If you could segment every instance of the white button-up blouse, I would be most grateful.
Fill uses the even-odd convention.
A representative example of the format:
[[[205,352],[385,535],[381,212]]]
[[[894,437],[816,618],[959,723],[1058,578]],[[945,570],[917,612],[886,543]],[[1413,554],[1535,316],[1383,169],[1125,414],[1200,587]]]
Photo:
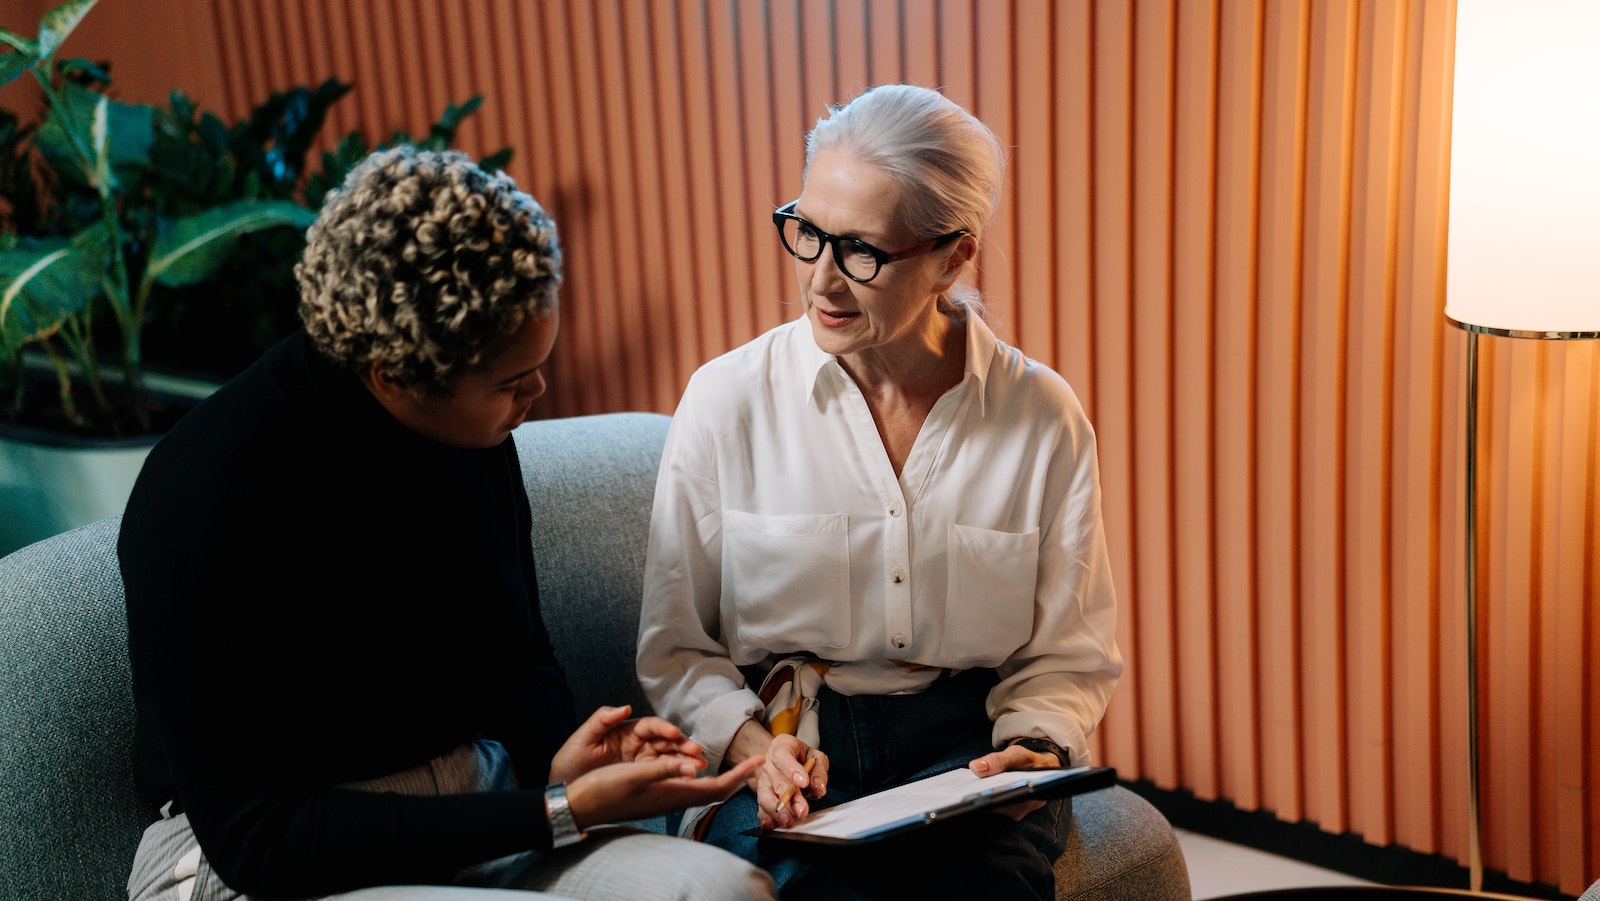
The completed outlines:
[[[1058,374],[998,341],[984,322],[968,318],[966,376],[934,404],[897,478],[863,395],[834,357],[820,350],[802,316],[704,365],[693,375],[670,424],[655,494],[648,545],[637,666],[643,688],[657,712],[679,724],[704,745],[714,771],[738,728],[764,708],[739,667],[763,671],[780,658],[805,651],[829,662],[826,684],[845,695],[921,691],[942,668],[994,667],[1001,678],[987,699],[996,747],[1017,736],[1045,736],[1071,751],[1074,766],[1088,762],[1087,737],[1100,720],[1123,665],[1115,640],[1116,606],[1102,520],[1094,432],[1074,392]]]

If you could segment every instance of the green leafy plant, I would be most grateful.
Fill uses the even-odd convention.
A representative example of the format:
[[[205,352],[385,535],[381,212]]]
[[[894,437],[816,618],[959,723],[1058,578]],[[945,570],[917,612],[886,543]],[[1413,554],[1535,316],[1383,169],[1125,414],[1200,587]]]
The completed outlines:
[[[12,50],[0,58],[0,85],[31,73],[44,93],[45,113],[41,124],[27,135],[40,158],[40,179],[56,190],[53,203],[43,203],[32,234],[7,230],[0,239],[0,362],[8,366],[12,397],[6,408],[15,418],[24,404],[23,348],[39,347],[54,373],[61,423],[83,431],[117,435],[145,432],[151,428],[150,406],[143,379],[141,335],[152,291],[157,285],[180,286],[201,282],[223,263],[241,235],[276,226],[306,227],[315,214],[303,204],[277,197],[208,204],[203,197],[181,197],[150,190],[163,123],[155,107],[115,102],[102,93],[110,78],[102,67],[81,59],[56,60],[56,52],[97,0],[72,0],[45,13],[35,40],[0,29],[0,40]],[[110,316],[113,347],[107,355],[120,369],[120,382],[112,385],[102,374],[96,317]]]
[[[482,97],[449,106],[425,136],[397,132],[375,149],[354,132],[320,155],[321,172],[308,172],[306,163],[330,106],[352,89],[337,79],[275,93],[232,127],[199,108],[181,91],[173,90],[165,107],[121,103],[109,98],[110,64],[56,57],[60,47],[98,0],[68,0],[43,15],[36,39],[0,30],[0,86],[31,73],[41,89],[44,109],[36,125],[0,109],[0,419],[85,436],[135,436],[164,428],[146,386],[147,367],[222,382],[298,325],[292,269],[321,200],[367,152],[401,142],[438,149],[450,146],[462,121],[478,109]],[[487,168],[502,168],[512,152],[506,148],[480,161]],[[41,368],[48,377],[42,391],[35,376]]]

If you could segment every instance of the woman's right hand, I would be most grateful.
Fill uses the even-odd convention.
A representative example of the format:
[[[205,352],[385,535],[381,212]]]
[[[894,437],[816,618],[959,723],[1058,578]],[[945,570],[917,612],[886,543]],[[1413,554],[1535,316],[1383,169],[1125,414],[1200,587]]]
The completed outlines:
[[[747,781],[758,802],[758,824],[764,829],[790,827],[806,817],[810,810],[806,797],[819,798],[825,794],[828,770],[828,755],[806,745],[793,735],[785,734],[774,737],[760,722],[749,720],[741,727],[730,744],[727,759],[747,759],[751,754],[765,758],[765,763],[753,772]]]
[[[568,800],[575,821],[581,830],[601,824],[648,818],[695,806],[723,801],[739,789],[764,762],[761,756],[751,757],[715,776],[697,777],[696,772],[705,765],[702,759],[671,755],[603,766],[584,773],[566,784]]]

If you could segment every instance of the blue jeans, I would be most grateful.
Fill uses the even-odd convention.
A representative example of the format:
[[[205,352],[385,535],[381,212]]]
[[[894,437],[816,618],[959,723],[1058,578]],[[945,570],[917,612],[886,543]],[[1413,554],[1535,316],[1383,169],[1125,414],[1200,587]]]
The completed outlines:
[[[1056,799],[1019,821],[997,813],[973,813],[936,826],[852,848],[817,847],[743,834],[758,825],[755,795],[746,787],[724,803],[715,815],[705,840],[766,868],[779,885],[781,898],[872,899],[919,897],[923,898],[1054,899],[1054,862],[1064,850],[1071,823],[1071,799]],[[992,723],[985,710],[985,698],[997,680],[992,670],[973,670],[942,680],[918,695],[842,696],[825,688],[818,697],[820,744],[829,759],[826,806],[962,765],[990,751]]]

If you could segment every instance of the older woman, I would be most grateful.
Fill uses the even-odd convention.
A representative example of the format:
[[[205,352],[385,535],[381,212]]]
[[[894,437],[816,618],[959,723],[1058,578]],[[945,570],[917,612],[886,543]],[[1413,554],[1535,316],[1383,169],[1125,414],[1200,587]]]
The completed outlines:
[[[971,114],[932,89],[879,86],[830,111],[808,135],[802,192],[772,216],[794,264],[804,315],[703,366],[690,381],[670,428],[654,505],[638,656],[640,678],[657,711],[690,731],[720,768],[765,756],[744,790],[688,830],[770,868],[787,895],[1053,897],[1053,862],[1065,845],[1071,806],[1062,800],[981,816],[875,847],[870,867],[836,854],[799,859],[745,831],[793,824],[820,797],[837,802],[963,764],[980,774],[1087,763],[1087,744],[1121,672],[1093,432],[1074,393],[1058,374],[998,341],[985,322],[977,292],[966,282],[999,197],[1005,160],[996,136]]]

